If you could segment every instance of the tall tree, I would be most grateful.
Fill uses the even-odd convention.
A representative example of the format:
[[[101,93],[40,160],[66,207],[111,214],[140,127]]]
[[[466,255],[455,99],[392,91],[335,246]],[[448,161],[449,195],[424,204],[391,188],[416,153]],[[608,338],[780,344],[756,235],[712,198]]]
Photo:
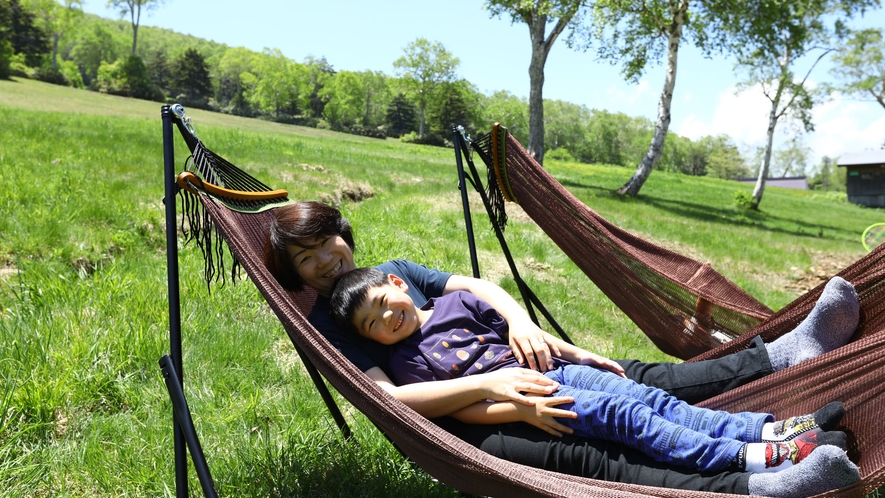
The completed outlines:
[[[237,47],[226,50],[219,61],[215,71],[218,83],[216,101],[224,105],[230,104],[233,111],[244,112],[248,106],[244,94],[245,90],[242,75],[251,71],[257,53],[243,47]]]
[[[0,79],[8,79],[11,74],[11,60],[14,53],[12,42],[12,9],[8,2],[0,0]]]
[[[457,81],[443,84],[440,89],[441,96],[433,102],[433,106],[428,109],[429,120],[432,124],[429,128],[438,130],[444,137],[451,134],[453,126],[461,125],[468,129],[473,129],[478,111],[480,97],[478,91],[466,80],[462,79]]]
[[[545,104],[546,109],[545,118],[546,142],[550,150],[565,148],[574,156],[579,156],[578,149],[586,137],[587,124],[590,120],[591,113],[588,108],[560,100],[548,100]]]
[[[184,94],[186,102],[192,105],[200,106],[205,104],[212,92],[212,83],[207,65],[204,56],[193,48],[188,48],[182,55],[173,61],[172,66],[170,85],[178,92]]]
[[[753,172],[748,166],[745,159],[738,149],[727,135],[709,136],[704,137],[698,142],[701,146],[706,147],[709,152],[707,156],[707,174],[710,176],[723,179],[732,179],[752,176]]]
[[[149,11],[156,8],[163,0],[108,0],[107,7],[114,7],[119,10],[121,17],[125,17],[128,13],[133,30],[133,39],[131,51],[131,55],[136,55],[137,38],[142,10]]]
[[[404,94],[398,93],[392,100],[388,106],[386,113],[386,122],[388,126],[388,136],[399,137],[414,130],[414,126],[416,119],[416,111],[414,105],[408,100]]]
[[[116,61],[124,51],[114,38],[114,34],[105,23],[96,22],[94,23],[82,23],[77,31],[70,54],[71,58],[80,69],[85,85],[89,86],[94,83],[102,62]],[[165,84],[160,86],[165,88]]]
[[[523,23],[528,25],[532,50],[529,68],[530,85],[529,100],[529,128],[528,151],[539,163],[543,163],[545,130],[543,92],[544,78],[544,67],[551,48],[559,36],[576,15],[584,3],[584,0],[487,0],[487,7],[493,16],[510,15],[512,23]],[[554,25],[548,34],[547,30],[548,24]]]
[[[800,136],[795,136],[781,148],[774,152],[773,158],[776,172],[781,178],[789,176],[800,176],[806,172],[812,151],[810,147],[806,146]]]
[[[810,112],[816,102],[815,96],[805,84],[819,61],[833,50],[835,38],[843,35],[844,20],[865,9],[878,4],[878,0],[794,0],[783,2],[773,2],[769,0],[751,0],[744,5],[751,15],[736,19],[727,26],[735,36],[733,50],[737,57],[737,67],[744,70],[747,76],[741,86],[746,87],[758,85],[770,103],[765,147],[750,207],[757,210],[762,199],[771,163],[774,133],[778,122],[790,117],[807,131],[814,130]],[[794,71],[795,63],[807,57],[813,60],[801,80]]]
[[[30,66],[37,66],[42,56],[49,52],[50,48],[49,38],[43,30],[36,26],[35,14],[23,8],[19,0],[2,0],[0,8],[4,9],[7,13],[6,21],[0,21],[0,24],[5,24],[9,41],[15,54],[24,54],[26,64]]]
[[[512,94],[505,90],[501,90],[481,99],[482,117],[480,121],[484,127],[489,126],[496,121],[506,126],[511,134],[521,143],[528,143],[529,127],[529,117],[528,104],[525,99]]]
[[[49,35],[51,43],[51,67],[53,71],[57,70],[57,58],[59,41],[68,30],[73,27],[82,12],[82,0],[62,0],[61,4],[54,0],[28,0],[28,4],[37,17],[39,26]]]
[[[387,96],[389,91],[387,78],[381,71],[366,71],[357,73],[357,77],[360,79],[363,92],[364,111],[361,124],[367,127],[380,125],[384,120],[386,107],[382,104],[390,98]]]
[[[335,128],[350,127],[364,114],[363,97],[364,93],[361,80],[356,73],[348,71],[339,71],[329,79],[320,91],[319,96],[324,99],[326,103],[324,107],[323,114],[327,121]]]
[[[620,194],[636,196],[663,153],[671,118],[671,104],[676,81],[679,49],[684,40],[692,42],[707,55],[724,46],[720,27],[723,13],[742,9],[737,2],[730,0],[711,2],[703,0],[597,0],[592,6],[588,22],[577,24],[570,43],[588,48],[598,42],[599,58],[615,63],[622,63],[622,71],[627,80],[636,81],[643,73],[648,63],[665,59],[665,75],[663,88],[659,98],[657,116],[651,141],[644,156],[630,180],[617,190]]]
[[[418,105],[419,121],[419,137],[423,138],[426,130],[426,118],[425,114],[428,104],[435,95],[436,90],[440,84],[454,81],[456,77],[456,70],[460,61],[444,48],[440,42],[431,42],[423,38],[419,38],[404,48],[404,54],[393,63],[394,67],[402,77],[413,94]]]
[[[306,89],[302,94],[301,105],[306,109],[310,110],[313,117],[318,118],[323,116],[325,106],[330,96],[323,94],[322,90],[326,84],[336,73],[333,67],[324,56],[318,59],[308,55],[305,59],[303,67],[307,69],[307,75],[302,84]]]
[[[831,69],[831,73],[838,77],[843,84],[837,89],[847,94],[864,100],[875,100],[885,109],[885,40],[882,29],[869,29],[854,32],[834,56],[833,61],[836,65]]]
[[[285,57],[279,49],[265,49],[264,53],[256,55],[252,65],[252,70],[241,74],[241,79],[244,86],[246,99],[254,106],[264,111],[271,112],[277,117],[287,113],[293,115],[297,113],[299,106],[299,83],[307,80],[307,68]]]

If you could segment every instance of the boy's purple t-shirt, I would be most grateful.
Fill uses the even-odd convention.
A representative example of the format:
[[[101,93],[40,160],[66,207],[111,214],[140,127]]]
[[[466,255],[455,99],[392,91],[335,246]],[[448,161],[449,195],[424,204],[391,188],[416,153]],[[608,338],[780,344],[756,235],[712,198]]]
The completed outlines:
[[[509,367],[522,367],[513,355],[507,339],[508,325],[502,316],[486,302],[467,292],[457,291],[440,297],[430,299],[422,309],[433,309],[433,313],[425,324],[409,337],[391,346],[390,359],[390,370],[397,385],[454,378],[487,372]],[[555,366],[566,363],[555,357]]]
[[[364,372],[376,366],[380,367],[390,377],[388,347],[373,341],[355,335],[343,330],[334,322],[329,314],[329,299],[319,295],[308,317],[308,321],[335,347],[358,368]],[[423,265],[404,260],[391,260],[375,267],[383,272],[401,277],[409,286],[408,294],[418,306],[422,306],[429,298],[442,295],[451,273],[428,269]]]

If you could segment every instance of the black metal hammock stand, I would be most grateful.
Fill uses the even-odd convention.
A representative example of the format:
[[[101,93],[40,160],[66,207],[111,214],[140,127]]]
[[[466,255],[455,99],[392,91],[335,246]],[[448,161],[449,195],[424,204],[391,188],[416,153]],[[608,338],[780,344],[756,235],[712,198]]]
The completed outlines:
[[[202,192],[231,210],[244,213],[258,213],[290,202],[286,191],[272,189],[204,146],[198,138],[183,107],[176,105],[162,107],[164,153],[167,256],[167,274],[169,294],[170,338],[170,353],[159,360],[174,409],[176,489],[177,497],[188,497],[187,469],[187,450],[189,449],[205,495],[216,497],[214,485],[199,442],[183,391],[180,306],[177,244],[176,195],[182,199],[181,222],[185,243],[194,241],[204,255],[204,273],[207,285],[225,278],[224,255],[226,245],[198,197]],[[322,377],[300,348],[294,344],[296,350],[323,400],[345,438],[350,438],[351,431]],[[185,171],[176,176],[172,123],[177,126],[191,153],[186,162]],[[232,254],[231,279],[237,280],[239,265],[237,259]]]

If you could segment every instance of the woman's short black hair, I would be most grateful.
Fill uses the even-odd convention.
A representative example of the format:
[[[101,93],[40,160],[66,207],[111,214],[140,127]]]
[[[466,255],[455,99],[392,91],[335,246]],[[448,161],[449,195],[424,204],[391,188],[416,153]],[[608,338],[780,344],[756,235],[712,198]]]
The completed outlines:
[[[274,209],[265,242],[264,255],[265,264],[276,279],[285,289],[293,291],[303,291],[304,284],[288,254],[287,247],[293,245],[311,249],[319,246],[317,239],[336,235],[341,236],[353,252],[355,245],[351,225],[336,208],[320,202],[306,201],[286,205]]]

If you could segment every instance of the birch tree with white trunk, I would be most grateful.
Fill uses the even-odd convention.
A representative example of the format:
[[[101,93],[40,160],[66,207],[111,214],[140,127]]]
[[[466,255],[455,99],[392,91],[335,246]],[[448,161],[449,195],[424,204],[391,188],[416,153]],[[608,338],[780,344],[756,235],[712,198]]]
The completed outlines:
[[[730,26],[733,31],[733,50],[737,58],[737,69],[747,76],[738,88],[759,87],[770,103],[767,124],[765,149],[752,196],[751,208],[758,210],[764,194],[766,179],[769,175],[776,127],[780,121],[787,119],[801,127],[797,132],[814,130],[810,112],[823,95],[809,88],[809,78],[816,65],[829,53],[833,51],[837,40],[846,34],[844,21],[867,8],[877,6],[879,0],[794,0],[782,3],[763,0],[751,0],[745,7],[754,14]],[[800,78],[794,70],[802,62],[808,67]]]
[[[522,23],[528,26],[531,44],[531,56],[529,68],[530,85],[529,98],[529,137],[527,150],[537,162],[543,164],[544,150],[544,115],[543,102],[544,68],[551,48],[559,36],[574,18],[584,4],[584,0],[487,0],[487,7],[493,16],[509,15],[513,24]],[[547,31],[549,24],[551,29]]]
[[[576,22],[569,38],[570,46],[587,50],[595,48],[599,59],[622,66],[622,73],[627,81],[638,82],[650,63],[665,63],[664,83],[657,103],[657,115],[651,141],[644,156],[631,178],[618,190],[619,194],[636,196],[661,157],[671,121],[671,109],[677,74],[679,50],[686,41],[696,46],[707,56],[726,47],[724,32],[721,28],[722,19],[743,8],[737,0],[597,0],[588,10],[588,14],[581,24]]]

